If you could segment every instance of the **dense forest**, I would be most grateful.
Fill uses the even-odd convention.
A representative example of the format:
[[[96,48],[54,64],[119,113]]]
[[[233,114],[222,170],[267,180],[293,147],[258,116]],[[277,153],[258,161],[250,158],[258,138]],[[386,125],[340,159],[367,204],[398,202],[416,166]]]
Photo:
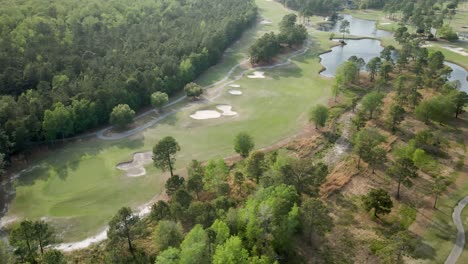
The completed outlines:
[[[2,0],[0,7],[0,96],[0,152],[8,158],[11,154],[28,148],[32,143],[68,137],[109,121],[109,114],[114,107],[120,104],[127,104],[135,111],[150,104],[150,94],[159,91],[172,95],[220,59],[225,48],[242,33],[244,29],[254,22],[257,10],[253,0],[166,0],[106,1],[86,0],[82,1],[68,0],[63,1],[35,0],[9,1]]]

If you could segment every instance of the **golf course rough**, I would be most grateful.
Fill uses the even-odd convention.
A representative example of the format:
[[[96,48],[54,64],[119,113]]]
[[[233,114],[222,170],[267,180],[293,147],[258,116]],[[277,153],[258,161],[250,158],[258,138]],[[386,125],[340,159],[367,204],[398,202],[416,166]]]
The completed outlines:
[[[45,216],[61,235],[63,242],[78,241],[98,234],[121,207],[126,206],[137,208],[162,192],[168,174],[155,169],[151,164],[144,166],[146,174],[140,177],[128,177],[127,172],[116,168],[117,164],[131,160],[133,153],[149,151],[162,138],[169,135],[174,137],[181,147],[181,152],[177,155],[176,170],[185,168],[192,159],[205,160],[233,155],[233,135],[245,131],[252,135],[258,148],[270,145],[298,132],[307,124],[307,112],[314,105],[327,102],[333,80],[320,77],[318,73],[321,68],[317,55],[332,46],[327,33],[313,31],[310,37],[313,44],[307,52],[292,59],[292,63],[281,67],[261,70],[267,78],[259,78],[253,79],[246,76],[236,82],[248,96],[234,96],[225,90],[212,104],[211,109],[221,114],[224,110],[215,107],[221,105],[233,107],[229,111],[242,112],[234,117],[218,118],[201,121],[193,119],[189,116],[199,110],[204,110],[208,106],[194,104],[183,108],[140,133],[114,141],[91,139],[71,144],[47,154],[30,166],[42,165],[18,177],[16,184],[16,195],[9,207],[7,217],[39,219]],[[246,59],[248,49],[264,26],[273,31],[278,31],[278,23],[287,12],[279,3],[273,1],[257,0],[261,17],[266,17],[273,23],[269,25],[258,24],[246,32],[240,40],[231,47],[232,52],[228,53],[220,64],[213,67],[196,82],[203,85],[220,80],[235,65]],[[280,60],[288,57],[282,54]]]

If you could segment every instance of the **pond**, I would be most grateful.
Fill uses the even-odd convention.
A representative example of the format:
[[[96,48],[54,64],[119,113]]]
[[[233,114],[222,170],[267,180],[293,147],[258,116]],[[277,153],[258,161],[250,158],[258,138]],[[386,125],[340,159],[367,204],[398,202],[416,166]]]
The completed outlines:
[[[330,32],[339,33],[339,28],[343,20],[348,20],[350,23],[349,34],[355,36],[375,38],[390,37],[393,35],[391,32],[377,29],[375,21],[356,18],[350,15],[345,14],[341,16],[344,18],[336,23],[330,24],[327,28],[327,24],[322,24],[322,30]]]
[[[334,77],[337,67],[347,60],[353,55],[364,59],[367,63],[371,58],[380,56],[380,53],[383,49],[379,40],[373,39],[361,39],[359,40],[346,40],[347,45],[341,46],[341,45],[333,47],[331,51],[320,55],[321,63],[325,69],[320,74],[327,77]],[[391,33],[383,30],[376,30],[375,21],[354,18],[349,15],[344,15],[344,18],[350,20],[350,31],[354,35],[358,35],[367,37],[386,36],[391,36]],[[453,70],[449,79],[449,81],[459,81],[461,90],[468,92],[467,71],[462,67],[456,64],[448,62],[444,63]],[[339,22],[333,27],[337,30]],[[376,35],[371,35],[373,31]]]
[[[349,59],[353,55],[364,59],[366,63],[371,59],[379,55],[383,48],[380,44],[380,40],[368,39],[363,39],[361,40],[346,40],[347,45],[341,46],[341,45],[333,47],[330,52],[320,55],[321,63],[325,68],[325,70],[321,72],[321,75],[329,77],[334,77],[337,67]]]
[[[450,75],[449,81],[459,81],[460,83],[460,90],[464,91],[468,93],[468,83],[467,78],[468,74],[466,70],[462,67],[456,64],[449,62],[445,61],[447,62],[443,63],[451,68],[452,68],[451,77]]]

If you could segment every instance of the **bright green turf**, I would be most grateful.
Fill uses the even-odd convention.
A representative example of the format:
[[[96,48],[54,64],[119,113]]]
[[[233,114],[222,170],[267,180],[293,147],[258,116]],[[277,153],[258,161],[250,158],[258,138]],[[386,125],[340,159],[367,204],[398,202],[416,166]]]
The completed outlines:
[[[183,168],[192,159],[206,160],[213,158],[228,156],[233,154],[232,141],[237,132],[246,131],[252,134],[258,147],[266,146],[299,131],[307,121],[306,114],[307,110],[316,103],[325,101],[329,96],[331,81],[317,75],[321,66],[318,61],[318,52],[328,49],[331,44],[327,39],[328,33],[312,32],[311,37],[314,42],[311,52],[294,60],[294,65],[272,70],[265,70],[267,79],[253,79],[243,78],[238,83],[245,95],[239,96],[232,96],[223,91],[213,104],[224,103],[233,105],[233,110],[240,114],[235,117],[224,117],[216,120],[194,121],[187,116],[198,108],[207,108],[207,105],[191,106],[167,119],[163,122],[130,139],[109,142],[97,140],[88,140],[71,144],[52,152],[35,164],[43,165],[22,176],[21,180],[17,182],[16,195],[9,209],[8,216],[16,216],[34,219],[46,216],[50,218],[66,241],[74,241],[94,234],[104,226],[120,207],[128,205],[134,207],[146,202],[161,191],[164,184],[160,172],[148,165],[148,175],[137,178],[129,178],[114,167],[117,163],[131,159],[133,152],[151,150],[154,144],[164,136],[170,135],[176,138],[183,150],[178,154],[177,168]],[[233,65],[246,56],[245,51],[258,31],[271,30],[277,26],[266,25],[250,31],[234,47],[234,52],[228,55],[222,64],[212,68],[198,83],[206,84],[217,80]],[[279,3],[257,0],[261,16],[273,20],[276,25],[287,12]]]

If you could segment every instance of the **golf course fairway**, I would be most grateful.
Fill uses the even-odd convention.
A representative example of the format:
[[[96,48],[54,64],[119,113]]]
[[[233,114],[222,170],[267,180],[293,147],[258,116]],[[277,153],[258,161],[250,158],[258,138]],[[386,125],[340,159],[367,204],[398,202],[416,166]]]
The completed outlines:
[[[134,153],[151,151],[156,142],[166,136],[173,136],[181,147],[181,152],[177,154],[176,170],[184,169],[192,158],[203,161],[234,155],[233,144],[234,135],[245,130],[255,138],[256,148],[270,145],[300,131],[308,121],[307,111],[318,103],[326,103],[329,97],[332,80],[321,77],[318,73],[321,68],[319,61],[318,54],[330,48],[332,44],[328,39],[329,34],[309,29],[310,40],[308,52],[294,58],[291,64],[271,69],[262,69],[266,78],[249,78],[245,75],[235,82],[243,93],[239,97],[229,93],[229,85],[215,87],[217,94],[212,100],[184,103],[176,106],[179,110],[162,121],[138,134],[120,140],[110,141],[94,138],[72,143],[46,154],[40,159],[29,164],[34,168],[21,175],[15,182],[16,194],[5,217],[11,219],[45,219],[51,223],[64,241],[75,241],[95,234],[104,228],[115,213],[123,206],[137,207],[149,201],[163,191],[167,175],[156,169],[151,165],[146,166],[146,175],[138,177],[128,177],[125,172],[116,168],[116,164],[131,160]],[[268,19],[272,24],[258,24],[247,31],[239,41],[232,46],[221,63],[207,71],[197,82],[202,85],[207,85],[225,77],[227,73],[233,66],[246,59],[249,46],[257,36],[270,31],[275,31],[282,16],[290,12],[277,2],[262,0],[256,0],[259,10],[259,20]],[[198,110],[215,110],[217,105],[230,105],[237,115],[229,116],[206,120],[196,120],[189,117]],[[238,76],[245,68],[240,67],[232,73],[231,78]],[[284,54],[276,62],[282,62],[289,54]],[[207,96],[212,92],[208,89]]]

